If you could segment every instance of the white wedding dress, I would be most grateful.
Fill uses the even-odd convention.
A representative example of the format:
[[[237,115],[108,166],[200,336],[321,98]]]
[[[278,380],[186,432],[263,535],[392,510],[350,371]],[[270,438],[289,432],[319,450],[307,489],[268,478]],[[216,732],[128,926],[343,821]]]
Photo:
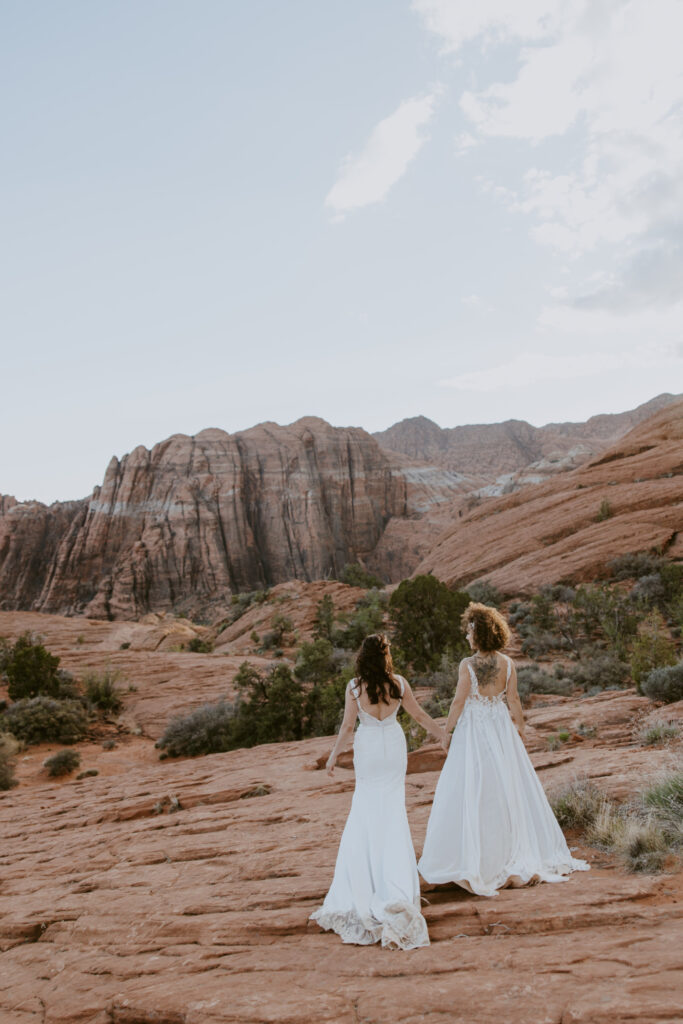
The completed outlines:
[[[534,881],[561,882],[574,870],[589,870],[586,861],[573,858],[504,701],[511,670],[511,659],[507,658],[505,689],[494,697],[481,696],[473,665],[468,661],[471,689],[453,734],[447,758],[437,785],[419,869],[425,881],[436,884],[454,882],[474,893],[484,896],[495,896],[501,887],[527,884]]]
[[[360,723],[354,737],[355,788],[349,815],[341,838],[332,885],[322,905],[310,917],[324,929],[335,931],[345,943],[368,944],[378,942],[392,948],[410,949],[430,945],[426,923],[420,911],[420,890],[415,855],[405,807],[405,782],[407,751],[404,733],[396,718],[400,702],[388,717],[380,721],[361,707],[359,690],[354,689],[355,679],[348,685],[356,701]],[[402,696],[405,682],[398,676]]]

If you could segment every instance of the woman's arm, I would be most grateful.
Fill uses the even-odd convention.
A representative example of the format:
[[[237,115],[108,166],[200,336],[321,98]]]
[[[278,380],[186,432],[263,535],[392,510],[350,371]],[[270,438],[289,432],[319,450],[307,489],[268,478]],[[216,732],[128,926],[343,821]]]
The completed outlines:
[[[445,728],[447,733],[452,733],[463,710],[466,700],[470,693],[471,689],[471,682],[465,659],[460,663],[458,681],[455,694],[449,712]]]
[[[420,706],[415,697],[410,686],[407,681],[403,678],[404,688],[402,699],[403,706],[410,716],[437,739],[446,750],[448,746],[447,738],[443,728],[434,721],[426,711]]]
[[[525,726],[525,722],[517,686],[517,675],[514,663],[511,663],[511,673],[510,678],[507,684],[507,701],[511,716],[522,741],[524,741]]]
[[[339,752],[346,748],[351,740],[353,735],[353,731],[357,715],[357,706],[351,692],[351,687],[347,686],[345,700],[344,717],[335,744],[326,764],[326,769],[329,775],[332,776]]]

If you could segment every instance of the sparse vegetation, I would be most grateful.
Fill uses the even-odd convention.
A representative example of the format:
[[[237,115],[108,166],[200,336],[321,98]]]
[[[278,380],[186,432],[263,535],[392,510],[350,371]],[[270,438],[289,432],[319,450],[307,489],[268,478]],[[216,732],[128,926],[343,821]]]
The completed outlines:
[[[215,753],[232,749],[235,712],[234,704],[223,701],[213,704],[206,704],[188,714],[177,716],[171,720],[156,746],[172,757]]]
[[[642,746],[659,746],[664,745],[678,738],[680,734],[680,729],[677,723],[673,722],[643,722],[635,729],[633,734],[634,742]]]
[[[595,517],[595,522],[602,522],[612,517],[614,513],[611,503],[607,499],[603,499],[601,503],[597,514]]]
[[[346,613],[339,616],[340,626],[333,630],[331,640],[335,646],[350,651],[355,651],[360,645],[365,636],[383,631],[387,600],[386,596],[375,590],[358,600],[355,610],[351,613]]]
[[[530,694],[545,694],[566,696],[570,695],[574,688],[574,684],[569,678],[550,674],[537,665],[521,666],[517,671],[517,684],[519,696],[523,704],[528,704]]]
[[[331,640],[334,628],[335,610],[332,598],[329,594],[325,594],[317,606],[314,621],[313,639]]]
[[[56,697],[60,695],[60,680],[58,672],[60,659],[50,653],[36,637],[27,632],[18,638],[13,645],[5,644],[2,659],[2,669],[7,680],[9,698],[14,701],[34,697],[40,694]]]
[[[385,584],[378,576],[369,572],[362,566],[358,563],[348,563],[344,568],[339,576],[339,581],[351,586],[360,587],[367,589],[382,589]]]
[[[6,709],[0,721],[0,727],[10,732],[19,740],[29,745],[45,742],[55,742],[67,744],[77,742],[85,736],[88,724],[87,714],[81,703],[72,699],[61,700],[42,695],[16,701]]]
[[[211,653],[214,648],[213,642],[209,639],[204,639],[198,636],[196,636],[191,638],[188,644],[188,651],[195,653]]]
[[[479,580],[467,585],[466,591],[472,601],[475,602],[498,608],[502,602],[503,598],[499,590],[488,580]]]
[[[668,633],[663,616],[659,610],[655,609],[649,612],[639,627],[638,635],[631,645],[630,656],[631,674],[633,679],[639,687],[642,681],[656,669],[675,665],[677,659],[674,643]]]
[[[16,756],[19,749],[19,745],[14,737],[6,732],[0,732],[0,791],[6,791],[18,784],[14,771],[16,764]]]
[[[80,764],[81,758],[79,753],[71,749],[66,749],[58,752],[45,760],[44,765],[47,769],[49,777],[58,777],[69,774],[75,770]]]
[[[654,872],[662,870],[671,855],[679,856],[683,841],[683,772],[677,771],[664,776],[644,789],[630,803],[619,805],[609,799],[590,783],[583,781],[575,782],[551,796],[551,804],[561,827],[580,829],[589,843],[616,854],[623,865],[631,872]]]
[[[84,675],[82,681],[86,698],[89,704],[98,710],[104,712],[116,713],[120,711],[123,704],[117,684],[121,678],[119,672],[107,668],[101,672],[89,672]]]

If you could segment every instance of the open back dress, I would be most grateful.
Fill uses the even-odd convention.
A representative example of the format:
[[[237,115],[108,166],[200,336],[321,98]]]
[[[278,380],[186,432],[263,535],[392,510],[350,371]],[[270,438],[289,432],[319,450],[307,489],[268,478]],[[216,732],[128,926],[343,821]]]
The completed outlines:
[[[588,863],[572,857],[564,837],[505,703],[512,662],[504,655],[507,662],[505,688],[499,693],[488,697],[481,694],[474,666],[468,661],[471,689],[453,734],[448,754],[437,785],[419,869],[425,881],[436,884],[454,882],[481,896],[495,896],[500,888],[539,881],[558,882],[575,870],[588,870]]]

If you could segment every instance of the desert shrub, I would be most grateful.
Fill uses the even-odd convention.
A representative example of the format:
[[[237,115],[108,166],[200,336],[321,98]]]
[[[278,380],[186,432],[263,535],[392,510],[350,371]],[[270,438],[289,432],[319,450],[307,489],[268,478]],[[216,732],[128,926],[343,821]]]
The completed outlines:
[[[77,742],[85,736],[88,724],[87,713],[80,702],[72,700],[62,700],[40,695],[30,698],[26,698],[15,702],[4,712],[2,727],[27,744],[36,744],[44,742],[57,742],[67,744]]]
[[[317,605],[314,621],[313,639],[331,640],[334,628],[335,610],[334,604],[331,596],[327,593]]]
[[[551,794],[550,799],[551,806],[560,826],[564,828],[574,828],[585,829],[594,823],[601,811],[605,803],[605,796],[592,784],[583,780],[577,780]]]
[[[377,591],[370,591],[367,595],[359,600],[353,613],[341,616],[342,623],[341,627],[333,631],[332,640],[335,646],[348,650],[356,650],[367,635],[383,631],[384,627],[385,607],[386,599]]]
[[[154,746],[164,751],[168,757],[191,756],[223,752],[234,748],[235,705],[224,701],[213,704],[206,704],[187,714],[174,717],[167,726],[163,734]]]
[[[650,575],[640,577],[636,582],[630,592],[631,599],[636,603],[644,607],[649,608],[660,606],[664,603],[665,595],[665,588],[659,573],[655,573]]]
[[[251,746],[262,743],[278,742],[302,739],[303,734],[304,690],[287,665],[275,665],[265,676],[257,672],[258,679],[252,674],[250,680],[238,684],[241,696],[236,715],[236,737],[240,746]]]
[[[634,731],[633,736],[634,742],[642,746],[658,746],[663,745],[677,739],[680,734],[679,726],[674,722],[643,722]]]
[[[642,682],[640,688],[643,694],[653,700],[661,701],[665,703],[673,703],[683,699],[683,661],[677,664],[655,669],[648,674]]]
[[[636,552],[624,554],[613,559],[607,564],[612,577],[616,580],[636,579],[657,572],[661,561],[659,557],[648,552]]]
[[[333,646],[329,639],[320,638],[309,642],[303,643],[298,651],[294,671],[295,676],[304,682],[323,681],[333,676],[335,671]]]
[[[271,620],[271,631],[269,635],[272,641],[270,645],[274,647],[282,647],[286,636],[290,635],[293,631],[293,624],[290,618],[279,613],[276,613]]]
[[[81,758],[79,753],[71,749],[65,749],[53,755],[45,760],[44,765],[47,768],[49,777],[57,777],[69,774],[77,768],[80,764]]]
[[[415,670],[419,672],[436,669],[444,653],[449,649],[454,656],[466,653],[466,646],[460,622],[461,616],[470,601],[470,594],[452,591],[436,577],[429,575],[421,575],[402,582],[392,594],[389,603],[389,611],[393,626],[393,639]]]
[[[101,672],[90,672],[85,674],[82,681],[86,698],[89,704],[104,712],[118,713],[123,705],[117,685],[121,674],[108,668]]]
[[[656,669],[675,664],[676,660],[675,646],[667,631],[665,622],[661,613],[655,609],[649,613],[640,625],[637,638],[632,642],[630,652],[631,675],[639,687],[643,679]]]
[[[615,588],[603,584],[591,586],[578,586],[574,602],[575,615],[573,627],[580,637],[591,640],[597,638],[603,639],[618,658],[623,659],[626,655],[631,638],[636,634],[639,620],[629,596]]]
[[[675,847],[680,847],[683,843],[683,770],[678,770],[665,775],[651,784],[640,792],[639,799],[641,805],[645,812],[651,814],[665,836],[668,842]]]
[[[607,499],[603,499],[600,505],[598,512],[595,517],[595,522],[602,522],[612,517],[614,513],[611,503]]]
[[[14,701],[32,697],[42,694],[57,697],[61,688],[58,674],[59,658],[49,653],[43,645],[29,633],[25,633],[6,649],[3,656],[4,672],[7,678],[9,698]]]
[[[521,703],[527,703],[530,694],[548,694],[565,696],[570,695],[574,687],[569,679],[549,674],[537,665],[519,667],[517,671],[517,685]]]
[[[209,639],[202,639],[199,635],[191,638],[188,644],[188,651],[195,653],[211,653],[214,648],[213,642]]]
[[[339,576],[340,581],[350,586],[361,587],[365,589],[382,589],[385,584],[379,577],[369,572],[362,566],[358,563],[348,563],[344,568]]]
[[[597,652],[590,657],[583,659],[563,670],[574,686],[585,691],[591,691],[623,688],[629,684],[629,665],[619,659],[615,655],[608,652]]]
[[[662,830],[655,821],[649,820],[642,821],[627,820],[621,832],[616,838],[614,844],[617,854],[628,871],[635,872],[654,873],[662,870],[665,861],[670,852],[669,844]]]
[[[14,737],[6,732],[0,732],[0,791],[6,791],[18,784],[14,771],[16,763],[16,755],[19,749],[19,745]]]
[[[471,601],[498,608],[502,602],[503,597],[498,589],[488,580],[479,580],[471,583],[465,589]]]
[[[424,705],[426,711],[433,717],[440,717],[448,713],[457,685],[459,670],[459,663],[452,655],[449,650],[443,653],[437,670],[415,677],[413,681],[413,687],[431,687],[433,692]]]
[[[332,679],[324,682],[316,682],[306,696],[304,708],[305,721],[304,730],[304,735],[311,736],[331,735],[337,732],[343,718],[345,694],[347,682],[353,671],[349,669],[345,672],[340,673]]]

